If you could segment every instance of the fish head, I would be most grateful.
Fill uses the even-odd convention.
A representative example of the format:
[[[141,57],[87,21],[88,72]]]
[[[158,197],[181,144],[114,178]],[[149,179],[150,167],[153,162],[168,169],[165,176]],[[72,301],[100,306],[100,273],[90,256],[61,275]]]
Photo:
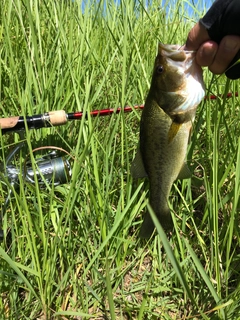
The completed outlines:
[[[184,85],[184,72],[182,66],[185,60],[185,54],[183,50],[178,50],[177,45],[164,45],[160,43],[158,49],[158,54],[155,60],[154,68],[153,73],[153,77],[152,79],[156,88],[160,88],[161,91],[166,92],[174,92],[178,90]]]
[[[158,49],[158,54],[155,61],[150,91],[151,96],[155,99],[159,106],[176,122],[182,123],[194,119],[196,108],[203,98],[205,94],[204,86],[201,67],[195,61],[196,51],[187,51],[182,49],[180,45],[165,45],[160,43]]]

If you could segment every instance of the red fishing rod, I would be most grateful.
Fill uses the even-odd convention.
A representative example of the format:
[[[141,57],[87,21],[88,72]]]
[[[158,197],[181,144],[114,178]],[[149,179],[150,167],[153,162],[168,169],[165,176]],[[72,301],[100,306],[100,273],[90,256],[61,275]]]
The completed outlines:
[[[28,129],[37,129],[47,127],[58,126],[66,124],[70,120],[81,120],[85,115],[85,119],[90,116],[92,117],[101,116],[105,116],[113,114],[117,114],[121,112],[130,112],[134,109],[142,109],[145,105],[137,105],[132,107],[128,106],[124,107],[125,108],[110,109],[96,110],[89,113],[79,112],[75,112],[67,113],[63,110],[53,111],[42,114],[35,115],[31,116],[18,116],[0,119],[0,127],[2,131],[2,135],[8,132],[15,132],[19,131],[24,130],[27,124]]]
[[[103,116],[107,116],[113,114],[117,114],[121,112],[127,113],[132,111],[135,109],[143,109],[145,105],[136,105],[132,107],[128,106],[123,108],[111,109],[95,110],[88,113],[80,112],[75,112],[67,113],[63,110],[53,111],[42,114],[30,116],[18,116],[0,119],[0,127],[2,131],[2,135],[8,132],[25,130],[25,126],[27,125],[28,129],[37,129],[47,127],[58,126],[66,124],[70,120],[81,120],[85,115],[85,118],[92,117]],[[205,97],[205,99],[215,100],[219,98],[223,98],[223,95],[219,96],[214,95],[210,95]],[[229,93],[225,96],[228,98],[234,97],[238,97],[237,91],[235,94]]]
[[[224,98],[224,95],[217,96],[215,95],[208,95],[210,96],[205,96],[204,99],[207,100],[205,99],[215,100],[219,98]],[[228,94],[227,92],[226,98],[230,98],[234,96],[237,97],[238,97],[238,92],[235,92],[235,94],[229,92]]]

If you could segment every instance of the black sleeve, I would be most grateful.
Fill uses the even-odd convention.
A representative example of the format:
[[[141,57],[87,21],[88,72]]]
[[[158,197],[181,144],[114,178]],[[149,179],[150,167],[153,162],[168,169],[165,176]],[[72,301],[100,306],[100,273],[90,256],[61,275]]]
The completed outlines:
[[[229,35],[240,35],[240,0],[216,0],[203,18],[199,22],[206,28],[211,39],[216,42],[219,43],[224,36]],[[240,78],[240,64],[237,64],[225,72],[228,78],[235,79]],[[240,50],[234,58],[229,67],[237,61],[240,57]]]

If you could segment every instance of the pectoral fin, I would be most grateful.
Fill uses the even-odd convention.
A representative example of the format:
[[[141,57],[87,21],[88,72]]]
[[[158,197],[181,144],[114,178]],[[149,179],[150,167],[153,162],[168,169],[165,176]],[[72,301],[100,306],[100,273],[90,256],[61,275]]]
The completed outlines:
[[[177,179],[184,180],[182,179],[187,179],[191,178],[191,172],[186,162],[184,162],[182,167],[178,175]]]
[[[147,174],[145,170],[141,154],[140,149],[138,149],[135,157],[132,163],[131,168],[131,174],[134,179],[142,178],[147,177]]]
[[[180,129],[182,124],[177,123],[173,122],[172,123],[169,130],[168,135],[168,143],[171,143],[177,134],[179,130]]]

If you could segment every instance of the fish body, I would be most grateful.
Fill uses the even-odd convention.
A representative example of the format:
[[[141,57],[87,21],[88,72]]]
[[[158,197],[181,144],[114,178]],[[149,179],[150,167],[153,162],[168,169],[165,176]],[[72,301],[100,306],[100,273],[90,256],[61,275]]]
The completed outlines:
[[[172,219],[168,204],[168,200],[172,185],[176,179],[180,179],[189,178],[191,174],[185,162],[189,138],[197,107],[204,96],[204,88],[201,68],[195,63],[195,53],[177,49],[181,46],[159,44],[158,53],[155,61],[151,85],[143,110],[140,125],[140,147],[132,164],[131,171],[134,178],[138,178],[148,176],[150,187],[150,194],[149,198],[151,206],[163,227],[167,230],[172,227]],[[140,232],[140,237],[146,238],[150,237],[154,230],[154,224],[148,212],[146,212]]]

